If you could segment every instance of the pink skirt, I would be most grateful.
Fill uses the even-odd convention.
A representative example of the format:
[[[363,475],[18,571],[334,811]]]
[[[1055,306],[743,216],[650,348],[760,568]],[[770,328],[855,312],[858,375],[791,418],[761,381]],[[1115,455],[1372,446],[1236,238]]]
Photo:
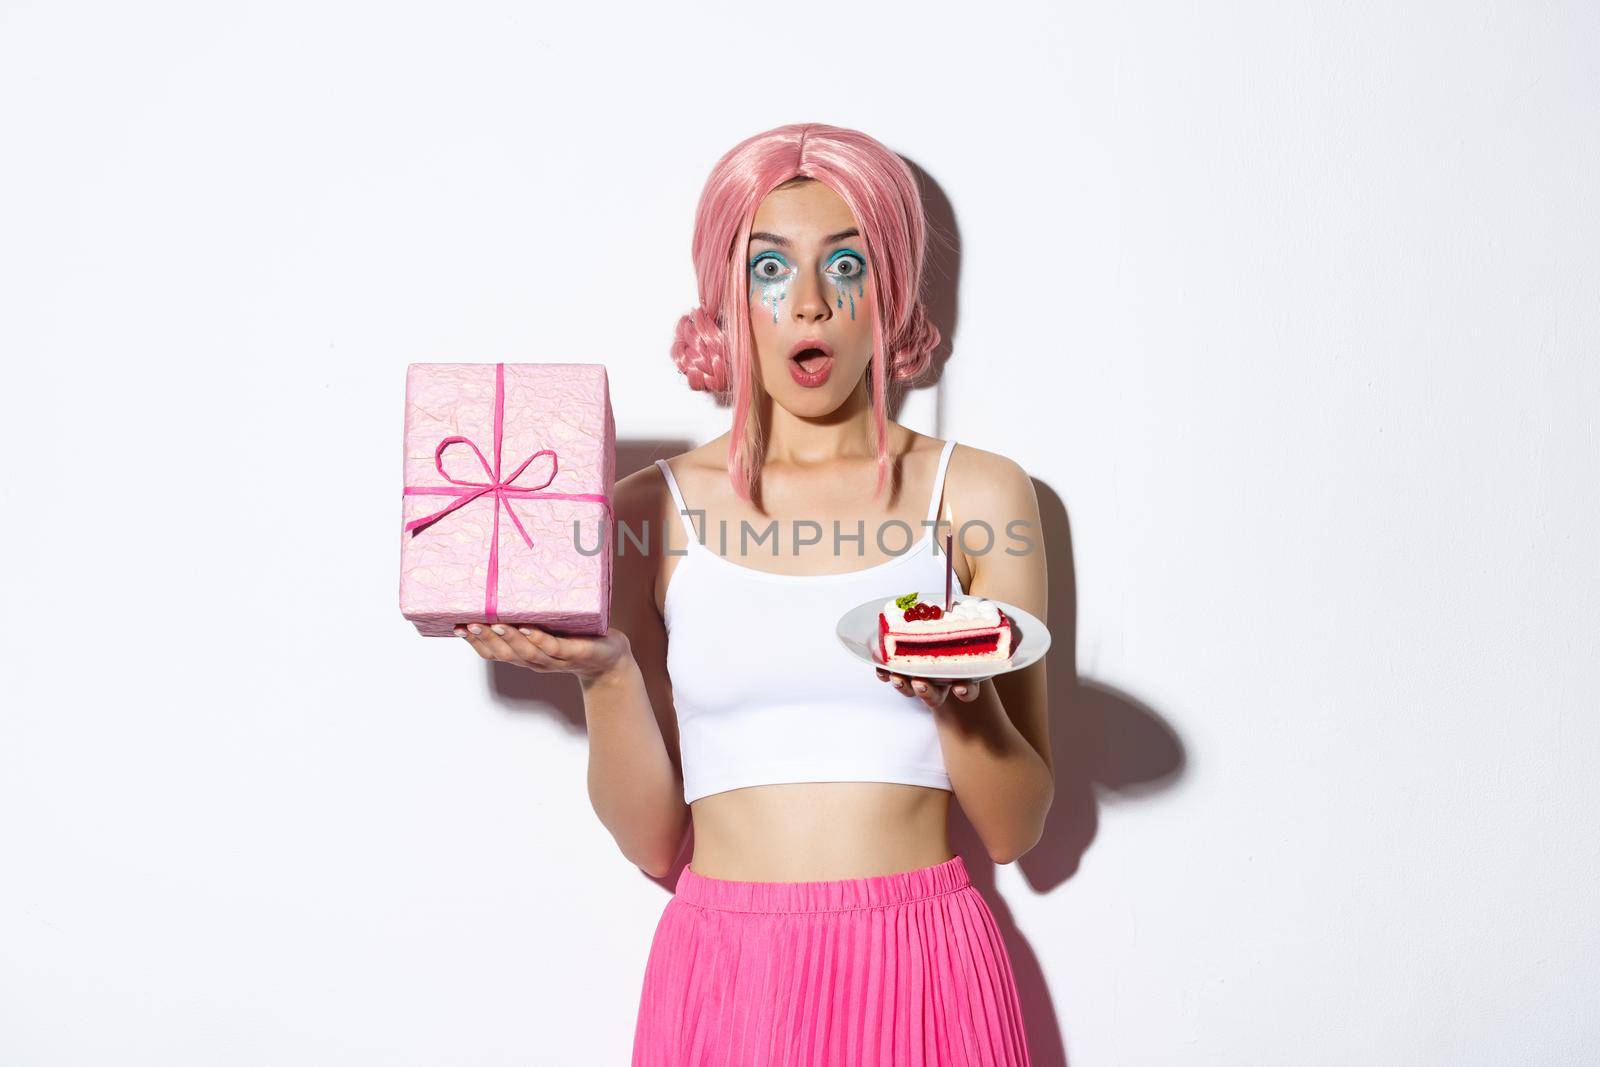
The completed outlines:
[[[658,923],[647,962],[635,1031],[632,1067],[821,1067],[871,1065],[886,1067],[1023,1067],[1029,1060],[1014,976],[993,915],[958,855],[940,864],[894,874],[828,881],[762,882],[713,879],[684,868]]]

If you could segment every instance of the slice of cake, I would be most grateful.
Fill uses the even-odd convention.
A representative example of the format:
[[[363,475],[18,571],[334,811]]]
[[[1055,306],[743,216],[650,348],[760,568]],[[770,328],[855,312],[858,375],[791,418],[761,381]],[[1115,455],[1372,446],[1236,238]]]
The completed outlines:
[[[949,612],[942,609],[942,597],[923,600],[921,594],[912,592],[885,602],[879,616],[880,656],[886,666],[930,664],[1008,659],[1011,655],[1013,632],[1010,619],[992,602],[980,596],[965,594],[954,595]]]

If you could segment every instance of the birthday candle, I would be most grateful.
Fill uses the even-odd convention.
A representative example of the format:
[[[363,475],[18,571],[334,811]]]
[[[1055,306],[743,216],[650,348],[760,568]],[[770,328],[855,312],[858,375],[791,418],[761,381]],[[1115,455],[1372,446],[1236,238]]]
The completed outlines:
[[[951,533],[947,532],[945,536],[945,551],[947,564],[946,573],[945,603],[944,609],[947,613],[951,607],[951,602],[953,567],[953,562],[951,556]]]

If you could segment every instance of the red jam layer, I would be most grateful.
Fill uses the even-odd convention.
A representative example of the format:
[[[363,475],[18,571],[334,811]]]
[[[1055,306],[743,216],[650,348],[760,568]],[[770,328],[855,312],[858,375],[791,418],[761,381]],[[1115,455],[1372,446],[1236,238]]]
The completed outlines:
[[[996,651],[999,643],[999,633],[991,633],[985,636],[927,641],[900,638],[896,644],[895,655],[946,656],[976,654]]]

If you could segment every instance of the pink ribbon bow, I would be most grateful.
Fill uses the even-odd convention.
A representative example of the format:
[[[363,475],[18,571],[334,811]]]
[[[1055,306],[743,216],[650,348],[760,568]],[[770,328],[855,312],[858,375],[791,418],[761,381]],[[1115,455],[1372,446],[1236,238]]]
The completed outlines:
[[[558,468],[558,455],[553,449],[542,449],[529,456],[509,476],[501,477],[504,394],[504,364],[497,362],[493,438],[494,463],[492,467],[476,444],[464,436],[449,436],[440,441],[435,452],[436,470],[453,486],[404,486],[404,495],[449,495],[458,498],[439,510],[406,523],[404,529],[414,537],[439,519],[485,494],[492,493],[494,497],[494,526],[490,544],[485,596],[485,619],[489,622],[498,622],[497,603],[498,598],[500,511],[502,506],[529,548],[534,544],[511,506],[510,498],[544,498],[594,501],[603,505],[609,521],[612,506],[607,496],[596,493],[568,493],[543,491],[555,478]],[[450,445],[463,442],[476,454],[490,480],[486,482],[466,481],[452,477],[442,466],[442,456]],[[525,487],[512,484],[533,461],[543,455],[550,455],[552,462],[550,476],[537,486]]]

